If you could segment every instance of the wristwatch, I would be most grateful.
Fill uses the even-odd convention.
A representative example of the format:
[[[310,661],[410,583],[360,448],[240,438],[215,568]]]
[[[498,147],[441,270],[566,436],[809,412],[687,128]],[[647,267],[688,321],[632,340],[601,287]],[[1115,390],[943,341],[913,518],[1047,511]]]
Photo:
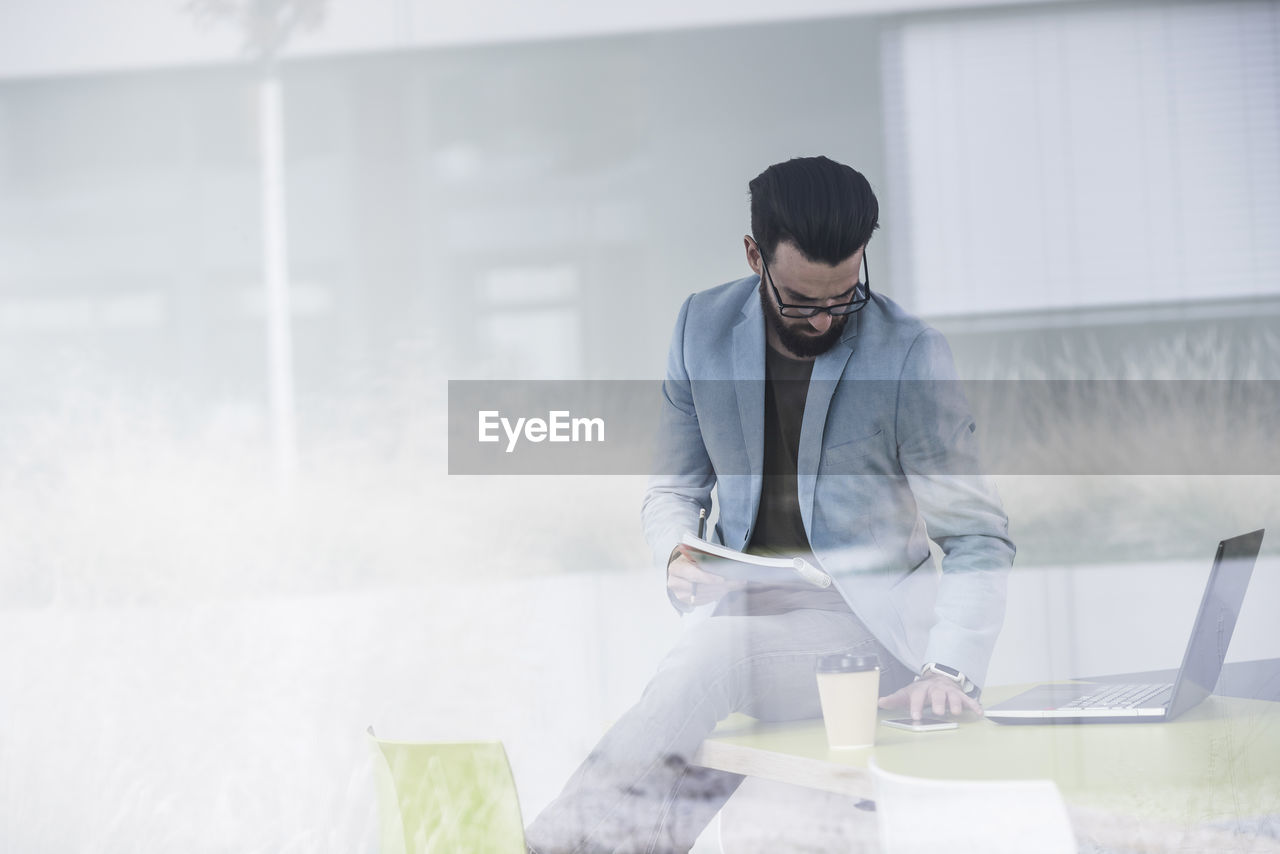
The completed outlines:
[[[976,698],[980,692],[978,686],[966,677],[962,672],[955,668],[935,662],[926,663],[917,679],[934,675],[942,676],[958,685],[963,693],[972,698]]]

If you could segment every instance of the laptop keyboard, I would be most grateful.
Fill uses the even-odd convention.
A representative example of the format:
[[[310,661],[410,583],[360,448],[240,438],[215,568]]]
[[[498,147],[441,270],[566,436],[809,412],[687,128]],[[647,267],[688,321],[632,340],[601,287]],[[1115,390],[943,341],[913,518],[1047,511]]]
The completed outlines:
[[[1171,693],[1173,685],[1166,683],[1160,684],[1119,684],[1107,686],[1101,690],[1081,697],[1060,707],[1064,709],[1130,709],[1148,706],[1160,706],[1167,697],[1160,698],[1160,702],[1151,702],[1163,693]]]

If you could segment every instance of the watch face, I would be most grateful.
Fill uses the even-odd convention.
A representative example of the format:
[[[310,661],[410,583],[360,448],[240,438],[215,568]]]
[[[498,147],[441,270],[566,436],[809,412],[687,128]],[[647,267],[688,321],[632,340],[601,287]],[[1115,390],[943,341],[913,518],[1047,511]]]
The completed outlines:
[[[961,678],[959,671],[949,666],[938,664],[934,664],[933,669],[958,680]]]

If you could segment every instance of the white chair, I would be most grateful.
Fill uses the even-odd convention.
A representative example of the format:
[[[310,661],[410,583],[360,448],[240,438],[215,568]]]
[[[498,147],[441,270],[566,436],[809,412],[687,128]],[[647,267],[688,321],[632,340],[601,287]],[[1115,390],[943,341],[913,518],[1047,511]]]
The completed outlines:
[[[882,770],[872,758],[870,766],[876,797],[876,813],[882,854],[1024,854],[1035,851],[1039,854],[1076,854],[1077,846],[1065,805],[1055,783],[1048,780],[1010,781],[936,780],[906,776]]]

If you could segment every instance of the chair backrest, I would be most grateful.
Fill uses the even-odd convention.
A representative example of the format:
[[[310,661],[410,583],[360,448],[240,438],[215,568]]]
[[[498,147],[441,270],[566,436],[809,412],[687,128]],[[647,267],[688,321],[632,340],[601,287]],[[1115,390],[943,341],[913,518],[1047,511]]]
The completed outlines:
[[[381,854],[526,854],[522,819],[511,769],[502,742],[405,742],[378,738],[370,726],[368,733],[374,751],[374,772],[378,790]]]
[[[1066,807],[1055,784],[1049,780],[1003,781],[962,780],[933,780],[899,775],[879,768],[872,757],[870,765],[876,796],[876,811],[882,854],[908,854],[945,852],[952,854],[1025,854],[1030,851],[1046,854],[1075,854],[1077,846]]]

